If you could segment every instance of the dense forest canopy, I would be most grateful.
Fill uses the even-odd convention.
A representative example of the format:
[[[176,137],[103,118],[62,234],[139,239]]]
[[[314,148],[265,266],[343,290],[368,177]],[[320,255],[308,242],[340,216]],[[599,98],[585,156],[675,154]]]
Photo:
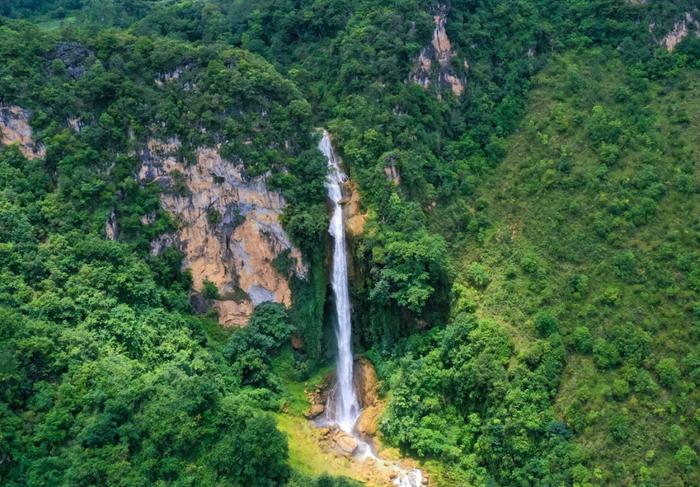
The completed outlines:
[[[352,238],[354,343],[377,367],[387,405],[379,427],[385,442],[433,467],[438,485],[688,485],[700,484],[700,289],[698,204],[700,137],[700,9],[690,0],[495,1],[247,0],[9,0],[0,4],[0,109],[20,106],[44,152],[39,158],[10,145],[0,149],[0,475],[3,485],[354,485],[349,479],[311,476],[291,461],[287,437],[277,429],[274,413],[288,410],[287,393],[334,360],[327,308],[325,162],[316,147],[321,126],[327,128],[361,197],[364,232]],[[244,165],[246,178],[263,177],[286,201],[281,223],[309,268],[305,278],[291,278],[293,305],[259,304],[245,329],[221,330],[212,315],[197,313],[190,300],[192,280],[177,249],[152,253],[152,241],[183,224],[160,205],[163,192],[188,190],[138,181],[144,145],[153,140],[179,140],[178,158],[192,165],[200,147],[216,147],[224,158]],[[423,87],[413,79],[436,34],[436,17],[443,18],[449,58]],[[115,214],[120,237],[105,239],[105,224]],[[447,73],[461,84],[457,92],[441,88]],[[274,263],[284,274],[290,266],[285,254]],[[218,289],[209,282],[205,298],[218,300]]]

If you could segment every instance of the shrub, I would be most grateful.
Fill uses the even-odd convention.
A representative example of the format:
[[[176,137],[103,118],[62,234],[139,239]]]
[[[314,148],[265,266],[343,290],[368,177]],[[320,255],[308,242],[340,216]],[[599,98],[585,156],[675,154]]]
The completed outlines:
[[[588,327],[584,326],[579,326],[574,329],[572,336],[574,348],[581,353],[590,353],[593,348],[593,341],[591,333]]]
[[[655,368],[656,371],[662,384],[668,387],[675,387],[681,379],[681,372],[675,359],[671,358],[664,358],[658,362]]]
[[[477,288],[482,289],[486,288],[490,282],[491,279],[487,270],[483,265],[476,262],[472,262],[467,268],[466,272],[467,278],[471,284]]]
[[[621,297],[621,290],[613,286],[609,286],[604,289],[601,299],[600,297],[602,303],[608,305],[612,306],[617,304]]]
[[[630,390],[629,384],[626,380],[622,379],[614,379],[612,386],[612,392],[613,396],[618,400],[622,400],[629,394]]]
[[[220,212],[215,209],[210,209],[207,213],[207,219],[210,225],[214,226],[218,225],[221,221],[222,217]]]
[[[546,311],[542,311],[535,315],[534,321],[534,325],[537,332],[540,336],[545,337],[549,336],[553,333],[558,331],[559,327],[558,321],[550,312]]]
[[[594,360],[597,366],[601,369],[608,369],[620,364],[621,360],[619,352],[615,345],[602,338],[599,338],[595,340],[593,347]]]
[[[696,463],[697,459],[697,454],[692,448],[687,445],[685,445],[678,450],[677,450],[674,456],[674,459],[679,465],[685,469],[689,469]]]
[[[612,166],[619,160],[620,156],[620,147],[615,144],[602,143],[599,150],[599,155],[602,162],[608,166]]]
[[[626,282],[633,282],[637,276],[637,263],[635,255],[630,251],[622,251],[615,254],[613,258],[614,271],[617,276]]]
[[[625,410],[623,412],[610,415],[609,424],[611,434],[614,439],[618,441],[623,441],[629,438],[631,430],[631,421],[629,415]]]
[[[522,257],[520,261],[520,265],[525,272],[529,274],[539,274],[541,270],[541,266],[536,256],[532,253],[528,253]]]
[[[587,295],[589,287],[589,279],[587,275],[583,274],[574,274],[569,278],[568,283],[569,288],[573,296],[577,299],[581,299]]]
[[[214,300],[219,299],[220,295],[219,296],[219,291],[216,285],[212,282],[205,278],[203,285],[202,294],[206,299],[210,299]]]

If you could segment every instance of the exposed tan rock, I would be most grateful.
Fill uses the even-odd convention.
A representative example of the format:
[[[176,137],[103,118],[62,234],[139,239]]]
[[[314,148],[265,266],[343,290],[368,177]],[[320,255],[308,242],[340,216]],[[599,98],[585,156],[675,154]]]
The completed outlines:
[[[684,18],[675,23],[673,29],[659,42],[669,51],[673,51],[677,45],[687,37],[690,31],[689,27],[693,26],[695,30],[695,35],[700,37],[700,22],[697,21],[690,12],[686,12]]]
[[[358,443],[357,439],[350,434],[336,428],[332,434],[332,441],[336,449],[340,454],[348,457],[352,456],[358,447]]]
[[[392,163],[384,167],[384,171],[386,178],[394,184],[398,186],[401,182],[401,176],[399,172],[397,167]]]
[[[78,118],[69,118],[67,121],[69,127],[75,132],[80,132],[82,128],[82,121]]]
[[[374,366],[366,357],[361,357],[355,360],[353,367],[353,379],[357,394],[359,403],[361,408],[367,408],[377,403],[378,399],[378,378]]]
[[[349,196],[345,203],[344,209],[345,211],[345,217],[346,231],[350,237],[358,236],[362,234],[367,216],[367,211],[363,212],[361,206],[361,201],[359,191],[355,182],[351,180],[346,183],[345,186]]]
[[[179,80],[184,71],[184,69],[181,65],[172,71],[166,72],[157,73],[154,80],[156,84],[160,87],[167,83],[175,80]]]
[[[279,218],[285,204],[281,194],[267,189],[266,176],[247,178],[242,164],[223,160],[217,148],[201,148],[196,151],[196,163],[187,165],[178,158],[180,144],[176,139],[165,142],[150,139],[143,155],[143,162],[138,177],[141,182],[155,182],[166,189],[161,196],[162,207],[176,216],[179,226],[175,236],[164,236],[152,243],[151,251],[156,254],[169,244],[176,244],[184,254],[183,267],[191,270],[194,291],[201,292],[205,279],[217,285],[221,299],[214,302],[219,315],[219,322],[225,326],[241,326],[246,324],[255,306],[266,301],[275,301],[288,307],[291,303],[291,293],[287,276],[280,274],[273,266],[274,258],[288,250],[294,263],[293,273],[303,277],[306,272],[299,250],[293,247],[280,222]]]
[[[107,239],[113,241],[118,239],[119,233],[119,228],[116,214],[113,208],[107,219],[105,225],[105,235]]]
[[[313,419],[319,416],[324,413],[326,407],[322,404],[312,404],[310,408],[305,412],[305,417],[308,419]]]
[[[446,15],[445,11],[433,16],[434,20],[435,28],[432,41],[432,45],[435,50],[437,60],[442,64],[447,63],[452,59],[453,55],[451,44],[445,29]]]
[[[378,421],[383,411],[383,405],[380,401],[363,409],[361,414],[357,422],[356,427],[359,433],[365,438],[370,437],[375,438],[375,441],[377,441],[376,437],[378,429]]]
[[[411,80],[426,89],[430,86],[432,71],[432,57],[430,51],[426,48],[424,48],[419,55],[418,59],[416,60],[414,70],[411,76]]]
[[[148,213],[143,215],[139,218],[140,222],[144,225],[151,225],[155,223],[156,217],[157,216],[155,212],[150,212]]]
[[[433,17],[435,25],[431,43],[422,49],[415,63],[410,79],[416,83],[427,89],[435,78],[438,94],[444,89],[449,89],[457,97],[461,97],[464,92],[466,82],[464,74],[458,75],[454,70],[451,63],[456,54],[453,49],[445,28],[448,9],[447,5],[438,5],[436,13]],[[463,64],[465,73],[469,66],[465,58]]]
[[[290,337],[290,341],[291,345],[294,350],[300,350],[304,348],[304,343],[303,339],[300,335],[294,334]]]
[[[0,129],[1,135],[0,142],[4,145],[18,144],[20,150],[25,157],[29,159],[45,157],[45,147],[41,144],[37,143],[33,140],[32,129],[29,123],[30,113],[18,106],[0,106]]]

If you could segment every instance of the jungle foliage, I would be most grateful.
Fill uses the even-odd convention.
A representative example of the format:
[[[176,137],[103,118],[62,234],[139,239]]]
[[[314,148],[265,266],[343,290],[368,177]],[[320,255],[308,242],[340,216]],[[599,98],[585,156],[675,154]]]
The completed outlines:
[[[700,19],[695,1],[634,2],[619,0],[416,1],[345,0],[179,1],[8,0],[0,10],[0,104],[30,108],[35,136],[46,144],[46,159],[27,160],[13,147],[0,152],[0,385],[0,476],[5,484],[107,485],[165,483],[201,485],[346,485],[345,479],[309,479],[288,469],[286,441],[265,411],[281,408],[273,357],[293,333],[304,337],[306,351],[296,364],[302,379],[323,355],[325,207],[323,182],[325,163],[316,149],[315,127],[326,126],[360,192],[368,217],[363,236],[352,241],[358,279],[354,284],[356,350],[365,350],[378,367],[390,400],[380,427],[386,441],[421,459],[441,463],[446,485],[697,485],[699,438],[697,224],[700,42],[691,23],[689,36],[670,53],[659,42],[687,13]],[[288,202],[283,224],[313,270],[308,281],[293,282],[295,307],[261,306],[247,328],[224,336],[191,310],[186,296],[191,283],[174,251],[150,258],[149,241],[178,223],[160,210],[157,187],[141,186],[134,181],[141,146],[149,138],[179,137],[186,161],[198,146],[220,144],[226,157],[243,162],[250,176],[266,173]],[[458,65],[468,60],[466,92],[459,98],[408,82],[415,60],[432,35],[434,12],[449,6],[447,29]],[[106,216],[115,211],[123,234],[116,243],[101,239]],[[140,215],[155,213],[154,225],[141,225]],[[385,176],[389,167],[400,175],[400,184]],[[67,120],[79,120],[80,131],[70,130]]]

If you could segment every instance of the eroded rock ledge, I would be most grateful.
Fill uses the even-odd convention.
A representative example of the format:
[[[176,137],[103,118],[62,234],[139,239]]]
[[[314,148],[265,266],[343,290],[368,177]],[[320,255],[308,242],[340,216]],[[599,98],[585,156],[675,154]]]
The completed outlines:
[[[291,273],[303,278],[307,271],[302,261],[301,253],[291,243],[280,222],[280,216],[285,204],[280,193],[268,189],[265,175],[247,179],[243,165],[222,159],[217,148],[201,148],[196,151],[196,162],[188,165],[179,158],[180,142],[174,138],[167,142],[151,139],[143,152],[143,162],[138,175],[139,181],[143,183],[154,182],[162,186],[161,205],[176,218],[179,228],[176,233],[164,235],[152,243],[151,252],[156,255],[169,246],[175,246],[183,252],[183,267],[191,270],[193,281],[193,303],[200,309],[212,306],[217,309],[220,323],[224,326],[241,326],[246,324],[255,306],[270,300],[289,307],[292,298],[287,273],[280,271],[279,262],[289,261]],[[206,300],[202,294],[206,280],[212,283],[218,288],[219,300]]]

